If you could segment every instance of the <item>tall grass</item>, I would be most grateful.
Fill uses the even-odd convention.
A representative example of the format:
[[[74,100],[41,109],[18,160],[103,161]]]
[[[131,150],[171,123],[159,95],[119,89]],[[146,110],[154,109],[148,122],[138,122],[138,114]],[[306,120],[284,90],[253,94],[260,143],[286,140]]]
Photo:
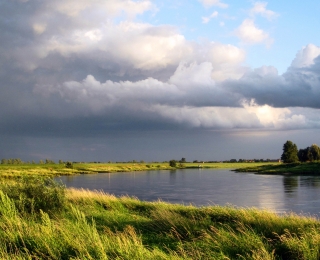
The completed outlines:
[[[48,212],[54,213],[64,208],[66,201],[65,193],[66,191],[65,187],[61,184],[56,183],[53,179],[49,178],[41,177],[36,177],[24,177],[20,179],[16,182],[12,182],[9,186],[5,181],[0,184],[0,189],[14,202],[16,207],[23,213],[37,213],[41,210],[50,213]]]
[[[2,185],[0,192],[0,259],[7,259],[257,259],[319,259],[320,245],[320,223],[316,218],[299,216],[293,214],[282,216],[266,211],[229,207],[214,206],[197,208],[193,206],[174,205],[162,202],[144,202],[128,197],[116,197],[99,191],[77,190],[73,189],[67,190],[62,186],[54,183],[49,183],[45,180],[36,180],[32,179],[18,184]],[[20,198],[12,194],[26,191],[30,186],[35,187],[35,193],[39,195],[43,201],[31,210],[27,207],[21,207]],[[62,199],[59,208],[54,202],[57,192]],[[36,198],[28,196],[32,201]]]

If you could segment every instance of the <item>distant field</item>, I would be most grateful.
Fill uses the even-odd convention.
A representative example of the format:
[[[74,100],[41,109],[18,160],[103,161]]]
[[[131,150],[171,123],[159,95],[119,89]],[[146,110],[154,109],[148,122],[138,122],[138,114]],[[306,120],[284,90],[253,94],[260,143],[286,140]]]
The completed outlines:
[[[100,172],[128,172],[135,171],[158,170],[169,170],[176,169],[169,166],[169,163],[159,163],[152,162],[148,163],[74,163],[71,168],[67,168],[65,164],[30,164],[8,165],[0,165],[0,177],[8,177],[6,178],[30,175],[53,176],[62,175],[85,174],[90,174]],[[259,163],[184,163],[176,168],[199,168],[232,169],[241,168],[256,167],[264,165],[267,166],[278,164],[276,163],[264,163]]]
[[[203,168],[208,168],[227,169],[243,168],[252,167],[258,167],[264,165],[277,165],[280,163],[270,162],[254,162],[252,163],[202,163],[187,163],[185,164],[186,168],[195,168],[199,166]]]

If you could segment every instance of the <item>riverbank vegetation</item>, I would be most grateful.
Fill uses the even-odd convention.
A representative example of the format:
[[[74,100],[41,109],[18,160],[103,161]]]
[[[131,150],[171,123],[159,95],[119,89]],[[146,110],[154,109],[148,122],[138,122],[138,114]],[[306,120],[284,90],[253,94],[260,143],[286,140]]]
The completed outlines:
[[[129,172],[136,171],[159,170],[171,170],[179,168],[213,168],[217,169],[240,168],[265,164],[270,165],[275,163],[260,163],[262,162],[254,163],[207,163],[177,163],[175,167],[171,167],[168,162],[152,162],[148,163],[144,162],[138,163],[78,163],[65,162],[67,163],[53,164],[0,164],[0,177],[11,178],[29,175],[54,176],[62,175],[85,174],[104,172]]]
[[[5,259],[163,259],[306,259],[319,259],[320,245],[320,222],[313,217],[304,217],[291,214],[280,216],[270,212],[253,209],[238,209],[230,206],[226,207],[214,206],[197,208],[193,206],[175,205],[162,202],[144,202],[128,197],[117,197],[100,192],[96,192],[85,190],[66,189],[48,179],[32,178],[17,182],[5,183],[0,184],[0,258]]]
[[[288,140],[283,146],[283,152],[281,156],[281,160],[285,163],[294,163],[299,161],[302,162],[308,162],[319,161],[320,159],[320,148],[317,144],[312,144],[311,146],[304,149],[299,149],[299,152],[297,145],[292,142],[293,141]]]
[[[285,174],[306,175],[320,175],[320,161],[315,161],[317,162],[311,162],[299,163],[301,162],[284,164],[264,165],[255,165],[255,166],[239,168],[235,169],[235,171],[240,172],[252,172],[262,174]]]
[[[314,144],[304,149],[298,149],[297,145],[292,142],[288,140],[283,146],[283,152],[281,158],[284,163],[269,165],[251,165],[247,167],[243,167],[235,169],[235,171],[240,172],[253,172],[263,174],[285,174],[308,175],[320,175],[320,148],[318,145]]]

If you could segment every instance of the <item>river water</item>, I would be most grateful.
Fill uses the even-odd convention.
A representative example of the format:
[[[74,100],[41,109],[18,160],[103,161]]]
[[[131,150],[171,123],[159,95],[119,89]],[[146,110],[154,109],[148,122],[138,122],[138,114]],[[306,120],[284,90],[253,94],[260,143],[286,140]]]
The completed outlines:
[[[127,195],[135,197],[141,200],[150,201],[162,200],[166,202],[200,206],[217,205],[233,205],[239,207],[253,207],[270,210],[280,213],[294,212],[299,214],[314,215],[320,216],[320,176],[292,176],[270,175],[260,175],[249,173],[237,173],[229,170],[201,169],[184,169],[186,170],[163,171],[150,171],[118,173],[103,173],[86,175],[64,176],[58,178],[68,187],[83,188],[93,190],[100,190],[118,196]]]

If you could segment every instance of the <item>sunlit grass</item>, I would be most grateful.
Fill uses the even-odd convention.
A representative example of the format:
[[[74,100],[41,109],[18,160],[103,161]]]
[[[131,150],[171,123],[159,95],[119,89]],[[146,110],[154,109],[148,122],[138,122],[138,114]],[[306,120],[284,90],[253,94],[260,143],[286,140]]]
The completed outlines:
[[[74,174],[77,170],[72,169],[68,168],[63,164],[31,164],[13,165],[15,164],[9,165],[4,165],[0,164],[0,177],[8,177],[6,178],[21,176],[35,175],[42,176],[50,176],[61,175],[61,174],[65,175]]]
[[[320,161],[315,161],[317,162],[309,162],[303,163],[297,162],[299,163],[284,164],[262,165],[254,165],[246,167],[237,167],[236,171],[241,172],[254,172],[264,174],[296,174],[300,175],[315,174],[320,174]]]
[[[320,245],[320,222],[315,218],[290,214],[282,216],[263,210],[216,206],[200,207],[169,204],[161,201],[153,202],[144,202],[127,196],[117,197],[98,191],[68,189],[50,184],[38,185],[40,180],[32,179],[19,186],[14,183],[4,185],[0,191],[0,259],[140,259],[273,259],[319,259]],[[25,207],[20,207],[21,198],[12,195],[16,189],[27,191],[27,187],[37,187],[36,194],[52,194],[53,199],[58,189],[60,196],[65,196],[59,210],[53,211],[49,208],[36,208],[31,212]],[[54,205],[51,196],[37,196],[50,203],[41,205]],[[26,193],[27,198],[34,195]]]
[[[168,163],[157,163],[151,162],[153,163],[74,163],[70,169],[64,164],[33,164],[11,165],[4,165],[0,164],[0,177],[6,178],[10,178],[33,175],[44,176],[72,175],[75,174],[89,174],[101,172],[130,172],[134,171],[167,170],[174,170],[175,168],[170,167]],[[276,164],[274,163],[183,163],[182,165],[178,164],[177,168],[195,168],[228,169],[243,168],[251,166],[252,167],[257,167],[263,165],[268,166]]]

